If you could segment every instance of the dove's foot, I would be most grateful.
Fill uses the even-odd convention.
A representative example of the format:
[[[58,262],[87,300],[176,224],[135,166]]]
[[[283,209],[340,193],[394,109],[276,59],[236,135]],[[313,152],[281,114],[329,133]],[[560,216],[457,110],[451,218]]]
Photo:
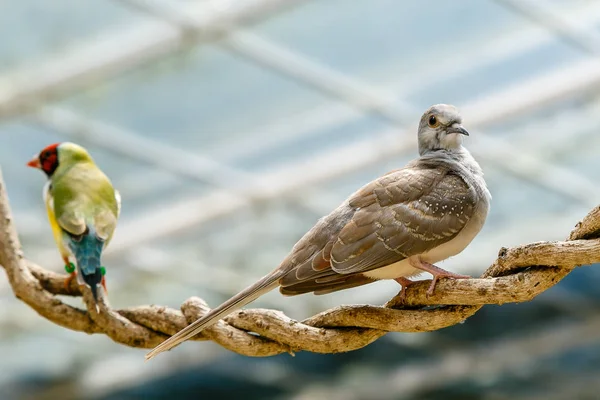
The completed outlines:
[[[409,285],[416,283],[404,277],[400,277],[395,279],[394,280],[399,283],[402,287],[401,291],[399,295],[399,300],[403,303],[405,302],[406,296],[406,290]]]
[[[429,263],[423,261],[417,260],[411,260],[411,265],[416,268],[428,272],[433,275],[433,279],[431,285],[427,291],[427,295],[432,295],[434,292],[437,283],[440,278],[465,279],[472,278],[467,275],[458,274],[447,271],[441,268]]]

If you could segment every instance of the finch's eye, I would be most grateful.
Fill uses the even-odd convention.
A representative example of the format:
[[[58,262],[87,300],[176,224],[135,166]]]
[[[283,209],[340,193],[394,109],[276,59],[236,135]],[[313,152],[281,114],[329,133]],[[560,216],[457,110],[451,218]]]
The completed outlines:
[[[51,155],[50,151],[45,151],[42,156],[45,158],[51,157],[49,156]]]
[[[433,115],[429,117],[429,119],[428,123],[430,127],[436,127],[438,124],[437,118]]]

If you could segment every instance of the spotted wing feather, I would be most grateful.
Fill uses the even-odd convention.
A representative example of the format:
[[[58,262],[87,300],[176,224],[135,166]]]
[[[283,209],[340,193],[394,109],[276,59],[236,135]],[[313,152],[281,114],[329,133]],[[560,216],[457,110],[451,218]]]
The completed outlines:
[[[477,199],[476,193],[459,176],[441,168],[432,169],[426,168],[395,173],[374,182],[374,187],[369,189],[371,193],[366,196],[359,196],[357,201],[364,204],[366,197],[371,197],[372,203],[358,210],[350,222],[340,232],[331,252],[331,262],[333,270],[342,274],[364,272],[391,264],[412,256],[425,253],[449,241],[459,233],[473,215]],[[350,204],[354,204],[354,199],[350,199]]]
[[[362,273],[400,261],[413,255],[422,254],[454,238],[473,215],[477,198],[475,193],[459,176],[444,168],[432,168],[426,165],[412,165],[402,169],[393,171],[367,185],[350,197],[347,204],[340,207],[329,216],[324,218],[299,241],[281,266],[289,271],[280,281],[281,293],[291,295],[314,291],[326,293],[371,282],[368,278],[362,277]]]

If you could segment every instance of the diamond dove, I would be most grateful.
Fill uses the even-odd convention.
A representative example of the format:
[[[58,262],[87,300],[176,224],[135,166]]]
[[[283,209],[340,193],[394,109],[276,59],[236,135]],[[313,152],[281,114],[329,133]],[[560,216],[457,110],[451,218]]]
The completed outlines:
[[[191,338],[204,329],[277,287],[283,295],[296,295],[306,293],[325,294],[366,284],[383,279],[393,279],[402,285],[402,296],[412,282],[409,278],[424,272],[432,273],[433,279],[427,293],[432,294],[439,278],[463,279],[469,277],[453,273],[433,265],[463,251],[480,231],[488,214],[491,196],[486,186],[480,166],[462,144],[462,139],[469,134],[462,124],[462,119],[455,106],[440,104],[431,107],[423,114],[418,129],[418,145],[420,157],[408,163],[405,167],[392,171],[362,187],[328,215],[320,219],[296,244],[276,269],[159,345],[146,355],[147,360]]]

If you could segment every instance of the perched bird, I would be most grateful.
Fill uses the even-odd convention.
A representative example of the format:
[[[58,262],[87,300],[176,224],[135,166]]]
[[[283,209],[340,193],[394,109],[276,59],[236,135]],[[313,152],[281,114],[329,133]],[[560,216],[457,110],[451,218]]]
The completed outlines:
[[[331,213],[323,218],[296,243],[291,252],[276,269],[159,345],[146,355],[147,360],[189,339],[215,322],[279,286],[283,295],[295,295],[309,292],[324,294],[362,285],[381,279],[394,279],[402,285],[402,294],[413,281],[407,279],[424,271],[431,273],[434,277],[427,293],[433,293],[437,280],[445,277],[458,279],[469,277],[449,272],[433,264],[460,253],[480,231],[487,217],[491,196],[486,186],[480,166],[462,145],[462,138],[469,133],[463,128],[460,114],[454,106],[439,104],[431,107],[422,115],[418,130],[418,144],[420,157],[408,163],[405,167],[391,172],[369,183],[353,194]]]
[[[81,146],[68,142],[64,142],[47,146],[26,164],[31,167],[40,169],[48,176],[48,181],[44,187],[43,194],[49,220],[54,237],[65,264],[65,269],[71,274],[64,283],[66,287],[76,275],[80,285],[86,285],[91,289],[98,311],[98,288],[100,284],[107,290],[104,277],[105,271],[101,264],[101,253],[108,244],[114,232],[120,211],[120,195],[113,187],[108,177],[97,167],[89,153]],[[76,269],[70,261],[71,255],[75,259]]]

